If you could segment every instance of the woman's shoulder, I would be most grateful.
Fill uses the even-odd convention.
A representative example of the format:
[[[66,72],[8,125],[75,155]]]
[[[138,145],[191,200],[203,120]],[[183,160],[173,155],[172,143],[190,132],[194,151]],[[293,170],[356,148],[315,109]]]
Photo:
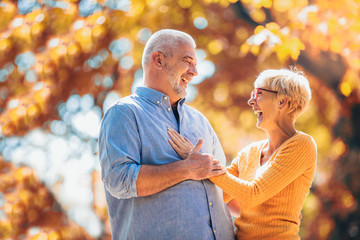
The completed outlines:
[[[258,141],[254,142],[253,142],[249,144],[240,150],[237,155],[238,158],[243,158],[243,157],[258,153],[260,152],[263,147],[263,146],[267,144],[268,140],[266,139]]]
[[[308,134],[304,133],[305,132],[298,131],[296,135],[289,139],[289,140],[293,140],[288,142],[294,142],[296,141],[297,143],[306,144],[304,143],[316,146],[315,139],[314,141],[313,137]]]
[[[288,149],[290,148],[295,150],[297,149],[301,150],[302,149],[306,149],[309,151],[317,152],[317,146],[312,136],[310,136],[310,135],[300,131],[298,131],[295,135],[284,142],[280,148],[281,149],[283,150]]]

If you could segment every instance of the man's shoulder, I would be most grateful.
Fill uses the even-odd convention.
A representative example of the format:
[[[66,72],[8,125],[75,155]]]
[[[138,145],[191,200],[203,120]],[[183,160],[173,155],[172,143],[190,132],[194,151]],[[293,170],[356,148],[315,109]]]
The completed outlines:
[[[111,108],[124,109],[130,109],[136,107],[140,104],[138,95],[133,94],[128,96],[127,96],[119,99],[112,104],[109,109]]]
[[[111,112],[119,112],[117,111],[128,113],[132,113],[141,106],[139,105],[141,104],[136,95],[133,94],[128,96],[118,99],[107,109],[105,114],[107,114]]]
[[[190,114],[197,117],[207,120],[207,119],[203,113],[193,107],[186,104],[183,104],[183,107],[186,113]]]

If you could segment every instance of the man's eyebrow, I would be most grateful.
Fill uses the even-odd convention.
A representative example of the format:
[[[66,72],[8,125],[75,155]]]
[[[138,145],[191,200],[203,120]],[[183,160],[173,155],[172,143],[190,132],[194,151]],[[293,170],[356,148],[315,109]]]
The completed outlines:
[[[194,58],[189,55],[185,55],[187,56],[182,57],[182,59],[190,59],[194,61],[196,61]]]
[[[193,60],[195,59],[189,55],[187,55],[182,58],[184,59],[189,58]]]

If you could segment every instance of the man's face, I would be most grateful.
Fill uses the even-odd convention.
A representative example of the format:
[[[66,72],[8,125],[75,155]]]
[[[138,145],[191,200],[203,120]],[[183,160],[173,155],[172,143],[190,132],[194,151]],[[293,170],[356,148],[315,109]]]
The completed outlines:
[[[191,81],[193,77],[198,75],[196,68],[197,60],[196,61],[195,50],[191,44],[186,42],[177,47],[172,50],[173,56],[171,57],[166,57],[165,60],[164,71],[165,69],[170,84],[174,92],[181,98],[186,98],[186,92],[187,84]]]

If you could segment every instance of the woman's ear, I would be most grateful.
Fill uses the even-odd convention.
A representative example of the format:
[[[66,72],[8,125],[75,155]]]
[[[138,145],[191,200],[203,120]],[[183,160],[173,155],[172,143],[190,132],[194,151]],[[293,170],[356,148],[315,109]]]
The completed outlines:
[[[280,96],[282,97],[278,99],[279,104],[278,108],[279,110],[283,110],[287,108],[288,108],[289,104],[289,98],[286,96]]]
[[[162,69],[163,67],[163,56],[161,52],[154,52],[152,55],[152,61],[154,65],[157,69]]]

